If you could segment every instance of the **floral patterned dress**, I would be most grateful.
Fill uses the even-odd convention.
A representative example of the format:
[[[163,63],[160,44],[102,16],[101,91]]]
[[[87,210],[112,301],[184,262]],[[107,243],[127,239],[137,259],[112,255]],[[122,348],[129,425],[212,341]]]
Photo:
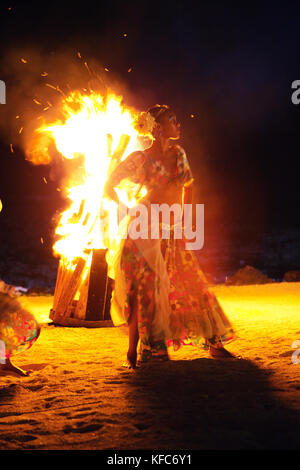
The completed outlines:
[[[150,360],[168,360],[167,348],[172,345],[176,351],[181,345],[194,345],[208,349],[210,345],[220,347],[234,338],[234,333],[230,322],[213,293],[209,291],[206,278],[200,267],[194,251],[185,249],[185,239],[174,239],[172,232],[169,239],[152,240],[142,243],[129,237],[124,241],[120,258],[120,275],[115,278],[116,288],[122,277],[125,288],[125,293],[119,302],[120,316],[128,323],[133,309],[137,309],[138,326],[140,341],[140,362],[146,362]],[[143,182],[149,190],[171,182],[181,187],[190,185],[194,180],[184,150],[177,144],[174,148],[177,161],[175,174],[170,174],[161,161],[155,160],[145,152],[132,154],[117,168],[111,178],[117,182],[131,174],[131,179],[136,182],[143,174]],[[113,296],[111,313],[114,321],[114,305],[118,304],[118,288]],[[167,303],[162,304],[161,301],[167,286]],[[145,254],[150,253],[153,245],[152,258]],[[163,262],[156,263],[160,257]],[[119,320],[116,324],[121,324],[123,320]]]
[[[0,293],[0,363],[4,364],[8,358],[31,347],[37,339],[40,333],[40,326],[33,315],[22,307],[18,301],[6,294]]]

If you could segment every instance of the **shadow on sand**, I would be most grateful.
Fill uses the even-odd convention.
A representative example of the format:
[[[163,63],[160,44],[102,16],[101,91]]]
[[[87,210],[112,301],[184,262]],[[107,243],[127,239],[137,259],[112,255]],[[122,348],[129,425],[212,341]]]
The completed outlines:
[[[138,448],[175,449],[297,449],[300,444],[300,432],[299,411],[290,409],[284,402],[274,396],[275,389],[269,383],[269,371],[260,369],[249,360],[214,360],[203,358],[186,361],[181,360],[158,364],[147,365],[128,375],[127,381],[129,388],[127,396],[128,418],[138,431],[133,437],[138,438]]]

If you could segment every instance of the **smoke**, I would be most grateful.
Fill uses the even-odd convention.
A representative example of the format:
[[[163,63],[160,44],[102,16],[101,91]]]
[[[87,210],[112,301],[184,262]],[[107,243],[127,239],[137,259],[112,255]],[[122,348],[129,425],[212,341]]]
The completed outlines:
[[[27,160],[36,165],[50,165],[50,178],[63,186],[64,179],[72,173],[76,174],[76,166],[80,166],[80,158],[75,162],[62,158],[49,135],[37,131],[43,124],[65,119],[61,112],[61,101],[73,91],[79,91],[87,94],[92,91],[105,95],[109,89],[116,94],[122,96],[126,105],[135,109],[143,109],[154,101],[152,93],[144,89],[139,97],[131,91],[128,82],[107,68],[96,59],[84,57],[81,52],[66,48],[54,53],[45,53],[37,47],[11,49],[6,54],[3,61],[2,76],[5,82],[7,91],[7,104],[0,109],[0,132],[2,139],[11,147],[11,151],[18,147],[24,153]]]

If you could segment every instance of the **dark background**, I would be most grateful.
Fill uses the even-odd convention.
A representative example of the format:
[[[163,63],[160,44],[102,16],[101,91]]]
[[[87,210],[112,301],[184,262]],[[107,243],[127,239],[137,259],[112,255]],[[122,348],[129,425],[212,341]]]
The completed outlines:
[[[250,264],[279,279],[287,269],[300,269],[299,220],[299,141],[300,107],[291,104],[292,82],[300,78],[298,45],[300,37],[299,25],[300,5],[295,2],[252,2],[248,5],[228,2],[152,1],[138,1],[77,2],[1,2],[1,79],[7,83],[7,105],[0,105],[1,129],[0,198],[4,206],[0,218],[0,278],[29,285],[37,284],[54,285],[57,261],[51,255],[55,220],[65,203],[57,189],[59,182],[46,166],[35,167],[26,160],[14,116],[22,114],[18,126],[31,126],[26,114],[41,87],[39,74],[48,67],[52,79],[63,88],[67,83],[82,86],[89,78],[77,55],[78,50],[84,59],[123,92],[125,101],[141,110],[157,103],[166,103],[173,107],[182,125],[181,143],[186,150],[196,181],[196,202],[205,203],[205,245],[199,254],[204,270],[220,280],[244,264]],[[28,64],[20,63],[20,57],[28,57]],[[14,154],[10,152],[9,143],[14,145]]]

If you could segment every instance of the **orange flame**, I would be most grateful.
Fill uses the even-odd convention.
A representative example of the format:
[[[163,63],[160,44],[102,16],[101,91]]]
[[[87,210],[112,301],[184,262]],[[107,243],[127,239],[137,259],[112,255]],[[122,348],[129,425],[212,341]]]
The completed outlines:
[[[134,126],[134,121],[137,116],[136,112],[125,107],[122,103],[122,97],[116,95],[111,92],[105,97],[97,93],[85,94],[76,91],[61,99],[61,119],[51,123],[45,123],[35,131],[35,135],[31,142],[27,157],[35,164],[51,164],[50,145],[54,144],[64,159],[77,159],[81,184],[73,184],[71,174],[65,188],[71,205],[61,215],[56,231],[60,238],[53,246],[54,254],[64,259],[70,266],[78,256],[88,259],[92,248],[105,248],[116,235],[116,217],[117,205],[112,201],[103,198],[103,189],[109,173],[118,161],[125,159],[130,153],[140,148],[137,138],[138,133]],[[119,191],[119,195],[128,206],[134,204],[128,199],[127,192]]]

